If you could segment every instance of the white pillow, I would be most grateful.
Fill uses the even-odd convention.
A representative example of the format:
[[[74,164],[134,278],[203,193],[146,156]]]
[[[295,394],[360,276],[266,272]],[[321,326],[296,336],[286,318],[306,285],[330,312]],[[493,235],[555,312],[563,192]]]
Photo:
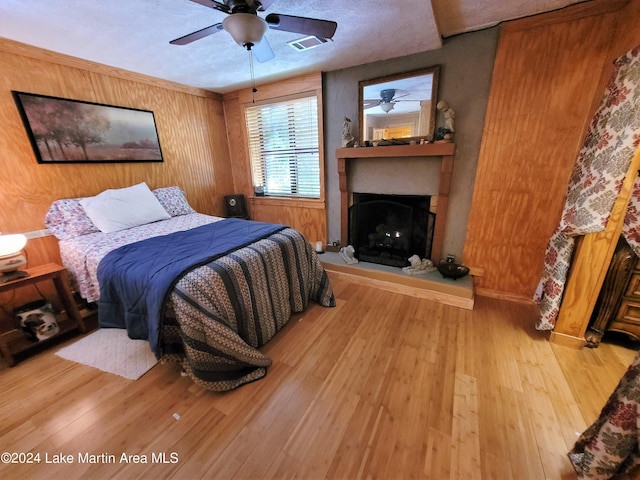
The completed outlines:
[[[118,189],[109,189],[93,197],[84,198],[80,202],[87,215],[102,233],[110,233],[161,220],[172,218],[162,206],[145,182],[130,187]]]

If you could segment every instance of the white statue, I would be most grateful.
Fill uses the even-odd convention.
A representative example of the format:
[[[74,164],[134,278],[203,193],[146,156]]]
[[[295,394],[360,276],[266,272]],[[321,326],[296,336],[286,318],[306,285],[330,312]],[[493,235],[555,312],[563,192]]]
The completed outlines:
[[[354,142],[354,138],[351,133],[351,121],[348,117],[344,117],[343,126],[343,130],[342,147],[349,147],[353,146]]]
[[[436,104],[437,110],[443,113],[445,121],[444,128],[449,130],[451,133],[455,132],[454,123],[455,115],[455,111],[450,107],[446,101],[442,100]]]
[[[425,274],[437,270],[432,261],[428,259],[421,259],[418,255],[414,255],[408,259],[410,266],[401,268],[404,272],[410,275],[416,275]]]
[[[339,254],[344,261],[348,264],[353,264],[358,263],[358,259],[355,258],[354,253],[355,255],[355,250],[353,246],[349,245],[340,249]]]

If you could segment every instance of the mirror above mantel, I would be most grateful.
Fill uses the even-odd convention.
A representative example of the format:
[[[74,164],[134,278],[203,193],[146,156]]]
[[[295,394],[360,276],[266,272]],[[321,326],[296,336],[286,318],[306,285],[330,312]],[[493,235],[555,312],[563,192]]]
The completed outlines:
[[[361,143],[388,140],[432,139],[434,133],[439,75],[440,66],[436,65],[428,68],[382,77],[359,81],[359,104],[360,138]]]

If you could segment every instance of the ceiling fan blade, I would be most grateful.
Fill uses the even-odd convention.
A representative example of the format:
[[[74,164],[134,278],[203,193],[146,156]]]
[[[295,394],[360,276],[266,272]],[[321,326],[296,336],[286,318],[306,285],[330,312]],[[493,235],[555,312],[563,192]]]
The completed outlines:
[[[264,11],[270,7],[274,0],[247,0],[247,3],[251,4],[258,3],[261,5],[256,9],[259,11]]]
[[[192,2],[197,3],[204,6],[221,11],[225,13],[230,13],[231,11],[230,6],[229,8],[226,4],[213,0],[191,0]]]
[[[222,23],[218,23],[189,34],[171,41],[168,43],[175,45],[185,45],[223,30]]]
[[[266,16],[265,20],[272,29],[280,30],[314,36],[326,39],[331,39],[336,31],[337,23],[332,21],[272,13]]]
[[[246,11],[248,6],[249,10],[254,13],[258,11],[265,11],[272,4],[273,0],[247,0],[244,2],[231,2],[231,6],[227,5],[226,3],[215,0],[190,0],[193,2],[214,9],[218,10],[224,13],[230,14],[233,10],[237,8],[241,11]]]
[[[190,0],[194,3],[197,3],[206,7],[213,8],[214,10],[218,10],[225,13],[231,13],[231,9],[225,5],[226,4],[220,2],[216,2],[216,0]]]
[[[252,51],[256,59],[259,63],[264,63],[268,61],[274,59],[275,55],[266,37],[263,36],[262,40],[258,43],[252,47]]]

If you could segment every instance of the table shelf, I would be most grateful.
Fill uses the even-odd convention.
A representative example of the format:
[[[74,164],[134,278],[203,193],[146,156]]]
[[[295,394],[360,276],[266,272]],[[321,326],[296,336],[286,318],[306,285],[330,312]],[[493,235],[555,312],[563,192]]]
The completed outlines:
[[[10,366],[15,366],[15,355],[35,348],[48,343],[52,340],[75,329],[85,332],[86,328],[84,321],[80,314],[69,287],[68,274],[64,267],[53,263],[26,269],[28,276],[13,280],[0,285],[0,293],[9,291],[49,280],[53,282],[58,297],[64,308],[64,314],[58,315],[56,319],[60,329],[59,333],[50,338],[36,342],[30,341],[21,329],[14,328],[0,332],[0,350]]]

